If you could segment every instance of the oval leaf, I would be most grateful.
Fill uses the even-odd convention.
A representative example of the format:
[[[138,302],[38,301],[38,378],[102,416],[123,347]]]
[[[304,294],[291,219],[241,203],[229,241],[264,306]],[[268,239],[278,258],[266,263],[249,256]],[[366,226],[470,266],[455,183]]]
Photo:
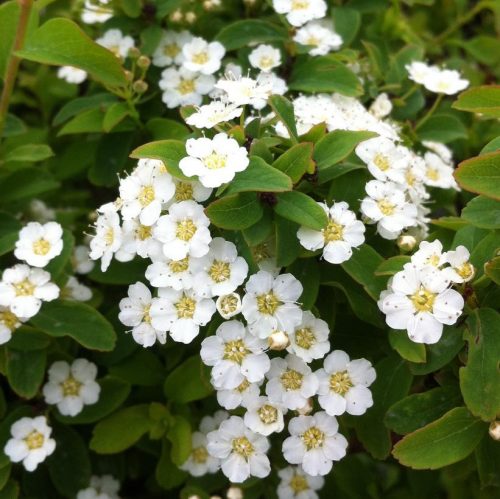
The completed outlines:
[[[275,212],[282,217],[297,223],[300,225],[319,231],[325,228],[328,222],[328,218],[325,212],[317,202],[305,194],[297,191],[292,191],[278,194],[277,199],[278,200],[274,208]]]

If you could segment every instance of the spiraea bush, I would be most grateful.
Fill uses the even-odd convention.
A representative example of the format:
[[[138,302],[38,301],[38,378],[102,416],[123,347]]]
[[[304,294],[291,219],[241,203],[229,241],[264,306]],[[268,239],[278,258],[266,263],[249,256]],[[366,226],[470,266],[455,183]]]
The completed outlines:
[[[0,499],[210,498],[349,499],[498,498],[500,479],[500,121],[500,6],[496,0],[29,0],[10,0],[0,4],[0,376]]]

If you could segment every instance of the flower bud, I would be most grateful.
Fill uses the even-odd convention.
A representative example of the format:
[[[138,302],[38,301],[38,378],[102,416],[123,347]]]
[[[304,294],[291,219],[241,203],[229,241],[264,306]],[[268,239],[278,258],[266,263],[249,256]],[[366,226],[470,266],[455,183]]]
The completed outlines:
[[[228,319],[236,315],[240,312],[242,305],[240,296],[236,293],[229,293],[231,294],[223,295],[219,296],[216,301],[216,307],[219,313],[224,319]]]
[[[128,52],[128,57],[132,59],[136,59],[140,57],[141,55],[141,53],[139,49],[135,47],[131,47]]]
[[[124,73],[125,73],[125,77],[128,82],[132,82],[134,77],[133,73],[127,70],[125,70]]]
[[[137,62],[137,66],[140,68],[145,70],[148,69],[151,63],[151,62],[150,58],[144,55],[142,55],[138,58]]]
[[[490,437],[496,441],[500,441],[500,421],[496,420],[497,421],[492,421],[489,427],[489,433]]]
[[[312,412],[313,408],[313,403],[312,398],[309,398],[304,406],[296,411],[299,415],[308,415]]]
[[[270,335],[268,339],[268,344],[270,349],[273,350],[280,351],[285,349],[289,346],[290,342],[289,338],[286,332],[282,331],[276,331]]]
[[[134,92],[140,95],[145,93],[148,89],[148,85],[145,81],[141,80],[136,80],[133,84],[132,88]]]
[[[235,486],[231,486],[227,491],[226,495],[227,499],[243,499],[243,492],[241,488]]]
[[[170,15],[170,20],[173,22],[181,22],[183,18],[183,14],[181,10],[177,9]]]
[[[185,13],[185,19],[187,23],[192,24],[195,22],[197,17],[195,13],[191,11]]]
[[[403,251],[408,252],[412,251],[416,245],[417,241],[415,237],[411,235],[402,235],[398,237],[397,243],[398,247]]]

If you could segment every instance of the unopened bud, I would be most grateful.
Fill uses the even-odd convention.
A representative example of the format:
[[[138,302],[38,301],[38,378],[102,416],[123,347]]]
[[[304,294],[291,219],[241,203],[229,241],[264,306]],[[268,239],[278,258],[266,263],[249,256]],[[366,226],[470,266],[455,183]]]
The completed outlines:
[[[299,415],[308,415],[312,412],[313,408],[313,405],[312,398],[309,398],[304,406],[296,411]]]
[[[195,13],[191,11],[185,13],[185,19],[187,23],[192,24],[195,22],[197,17]]]
[[[142,69],[148,69],[151,63],[151,62],[150,58],[144,55],[142,55],[138,58],[137,62],[137,66]]]
[[[124,73],[125,73],[125,77],[128,82],[132,82],[134,77],[133,73],[127,70],[125,70]]]
[[[238,293],[231,293],[230,294],[224,295],[219,296],[216,302],[216,307],[219,313],[224,319],[228,319],[238,314],[242,307],[241,299]]]
[[[135,47],[131,47],[128,52],[128,57],[132,59],[136,59],[140,57],[141,55],[141,53],[139,49]]]
[[[173,22],[181,22],[183,18],[183,12],[178,9],[173,12],[172,12],[170,16],[170,20]]]
[[[145,93],[148,89],[148,85],[145,81],[141,80],[136,80],[133,84],[132,88],[134,92],[140,95]]]
[[[282,331],[276,331],[270,335],[268,339],[268,345],[271,350],[280,351],[285,349],[289,346],[290,342],[289,338],[286,332]]]
[[[489,427],[489,434],[493,440],[494,439],[496,441],[500,441],[500,421],[497,420],[492,422],[491,423]]]
[[[235,486],[231,486],[227,491],[226,495],[227,499],[243,499],[243,492],[241,488]]]
[[[397,240],[397,244],[398,246],[402,251],[409,252],[413,250],[417,243],[417,241],[415,237],[411,235],[401,235]]]

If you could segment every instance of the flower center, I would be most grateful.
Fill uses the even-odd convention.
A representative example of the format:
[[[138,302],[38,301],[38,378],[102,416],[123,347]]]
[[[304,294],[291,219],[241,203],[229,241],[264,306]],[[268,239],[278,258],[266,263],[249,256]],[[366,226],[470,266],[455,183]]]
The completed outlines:
[[[196,64],[202,65],[205,64],[209,61],[209,56],[207,51],[204,51],[197,53],[192,56],[192,61]]]
[[[42,447],[45,439],[43,434],[35,430],[34,430],[24,439],[29,449],[29,450],[33,450],[38,449]]]
[[[242,339],[227,341],[224,346],[224,354],[223,358],[237,363],[241,365],[244,359],[250,351],[246,346]]]
[[[411,170],[408,169],[405,174],[405,178],[407,183],[410,187],[414,186],[417,179],[416,178],[416,177]]]
[[[295,495],[297,495],[302,492],[309,490],[309,486],[307,480],[304,476],[295,474],[292,478],[290,482],[290,486],[292,489]]]
[[[180,49],[178,45],[174,43],[172,43],[164,46],[163,51],[164,55],[169,56],[167,57],[173,58],[177,56],[180,52]]]
[[[393,204],[385,198],[378,201],[377,204],[380,210],[384,216],[389,216],[393,214],[395,210],[395,205]]]
[[[175,305],[176,311],[177,309],[177,314],[179,319],[183,318],[192,319],[196,308],[196,304],[195,300],[191,298],[184,294],[181,298]]]
[[[151,185],[145,185],[147,186],[143,186],[138,196],[138,199],[142,207],[145,207],[149,205],[155,198],[155,191],[153,186]]]
[[[248,389],[250,385],[250,382],[246,379],[244,379],[236,389],[239,393],[242,393]]]
[[[181,240],[186,242],[191,240],[195,233],[197,229],[195,223],[190,219],[185,219],[177,223],[176,237]]]
[[[33,243],[33,251],[36,255],[43,256],[47,254],[50,250],[51,246],[50,242],[42,238],[39,239]]]
[[[195,92],[195,83],[193,79],[183,79],[185,80],[181,80],[181,81],[177,87],[178,92],[182,95],[185,95],[190,94]]]
[[[374,157],[373,161],[376,166],[382,171],[386,171],[390,168],[390,164],[389,160],[385,155],[378,153]]]
[[[208,274],[213,281],[217,283],[223,282],[229,279],[231,274],[230,267],[229,263],[221,261],[214,260],[208,272]]]
[[[273,315],[277,309],[282,303],[276,296],[274,293],[271,292],[263,294],[257,296],[257,307],[259,312],[263,314],[269,315]]]
[[[268,245],[267,243],[262,243],[258,245],[257,245],[252,248],[252,254],[257,264],[271,257],[272,256]]]
[[[113,45],[109,47],[109,49],[116,57],[120,57],[120,46],[118,45]]]
[[[233,451],[245,458],[250,457],[254,452],[254,448],[250,441],[249,441],[247,437],[243,436],[238,438],[233,439],[232,443],[232,447]]]
[[[329,387],[330,385],[330,390],[342,396],[346,394],[353,385],[351,380],[347,372],[348,371],[341,371],[335,373],[330,376]]]
[[[303,375],[297,371],[292,369],[288,369],[281,374],[280,379],[282,385],[286,391],[296,390],[300,389],[302,385]]]
[[[212,170],[215,169],[220,169],[226,167],[226,165],[227,157],[214,152],[209,155],[203,160],[204,164],[207,168]]]
[[[139,240],[143,241],[152,237],[152,228],[151,226],[139,225],[136,230],[136,236]]]
[[[309,1],[307,0],[292,0],[291,6],[292,10],[303,10],[308,8],[309,6]]]
[[[175,273],[181,273],[187,271],[189,267],[189,257],[185,257],[184,259],[177,261],[171,261],[169,264],[169,268]]]
[[[440,262],[440,255],[436,254],[433,254],[427,258],[426,263],[435,267],[438,267]]]
[[[17,316],[8,310],[5,310],[0,312],[0,324],[4,325],[6,327],[11,331],[13,331],[17,326],[19,322]]]
[[[342,240],[343,236],[343,226],[337,223],[332,220],[329,220],[327,227],[323,230],[323,234],[325,243],[327,243],[335,241]]]
[[[438,181],[440,177],[439,172],[437,169],[433,168],[427,168],[426,175],[430,180],[434,181]]]
[[[178,202],[187,200],[191,200],[193,197],[193,188],[191,184],[190,183],[182,182],[178,182],[176,186],[175,196],[175,200]]]
[[[262,58],[261,56],[259,63],[261,67],[267,69],[272,67],[273,65],[273,58],[269,56],[263,56]]]
[[[113,244],[114,240],[114,231],[111,227],[109,228],[108,228],[104,236],[105,245],[110,246]]]
[[[435,300],[436,294],[432,293],[421,286],[419,290],[411,296],[411,300],[413,304],[417,311],[422,312],[427,312],[432,311],[434,302]]]
[[[148,305],[144,306],[143,311],[143,317],[142,321],[148,324],[152,323],[151,322],[150,310],[151,306],[149,303]]]
[[[268,404],[264,404],[258,411],[258,414],[261,421],[265,424],[272,424],[276,422],[278,418],[278,412],[276,408]]]
[[[295,343],[301,348],[308,350],[315,342],[315,336],[313,332],[310,328],[301,328],[295,332]]]
[[[34,285],[27,279],[26,279],[22,281],[14,284],[13,286],[15,290],[16,296],[32,296],[35,290],[35,285]]]
[[[311,36],[307,39],[306,44],[306,45],[315,46],[319,46],[320,42],[315,36]]]
[[[82,384],[71,376],[69,376],[65,381],[61,383],[61,387],[63,392],[63,396],[66,397],[73,396],[77,396],[79,395]]]
[[[325,434],[320,430],[316,427],[311,427],[302,434],[301,437],[303,442],[306,447],[307,451],[320,447],[323,445],[325,438]]]
[[[462,265],[461,266],[456,268],[457,273],[464,279],[467,279],[471,277],[474,273],[474,268],[472,264],[468,262],[467,262]]]
[[[209,455],[207,449],[203,446],[199,446],[201,447],[197,447],[192,450],[192,458],[195,463],[202,464],[206,462],[208,458]]]
[[[238,296],[234,294],[228,294],[230,295],[225,295],[220,301],[220,307],[222,311],[226,314],[230,314],[235,312],[238,308],[239,303]]]

